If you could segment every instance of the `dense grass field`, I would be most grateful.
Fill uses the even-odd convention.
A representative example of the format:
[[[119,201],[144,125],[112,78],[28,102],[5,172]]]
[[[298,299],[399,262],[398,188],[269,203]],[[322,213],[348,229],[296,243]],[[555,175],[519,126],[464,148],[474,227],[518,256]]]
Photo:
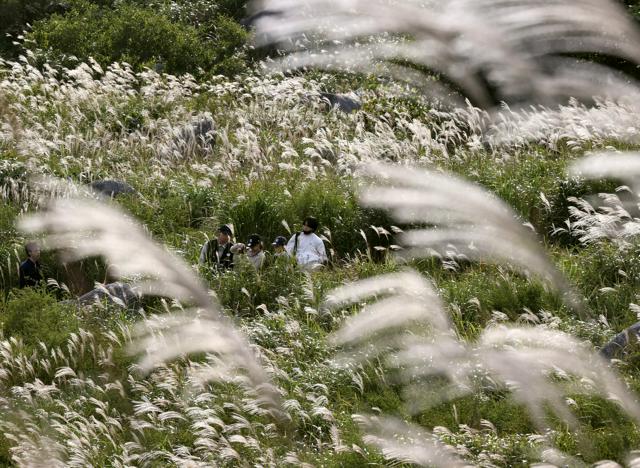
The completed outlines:
[[[603,102],[589,109],[575,104],[521,114],[504,109],[501,120],[472,107],[447,112],[412,94],[400,94],[382,81],[325,74],[218,77],[203,82],[147,71],[135,73],[123,65],[84,64],[72,69],[36,68],[27,59],[0,63],[0,267],[2,340],[0,344],[0,462],[9,466],[374,466],[389,463],[394,451],[378,449],[362,424],[361,414],[394,416],[430,431],[468,463],[481,466],[525,466],[540,462],[573,467],[609,459],[622,463],[640,446],[640,433],[633,419],[614,401],[566,386],[563,397],[576,421],[573,426],[549,408],[541,426],[506,384],[479,376],[472,387],[426,409],[412,411],[401,378],[386,369],[382,358],[343,364],[332,337],[359,306],[324,307],[330,290],[352,281],[412,268],[432,280],[461,342],[473,346],[484,331],[515,324],[568,333],[594,350],[638,319],[639,246],[633,238],[622,244],[606,240],[583,243],[570,220],[571,198],[614,192],[620,180],[589,181],[567,175],[569,165],[591,152],[635,149],[637,116],[622,104]],[[140,309],[126,310],[109,303],[80,307],[69,301],[105,279],[107,263],[98,256],[64,264],[54,252],[44,252],[45,274],[56,281],[46,288],[17,290],[17,270],[24,242],[34,237],[16,228],[22,216],[47,208],[48,197],[37,178],[49,175],[82,186],[99,179],[123,179],[137,191],[103,202],[118,207],[143,226],[149,236],[186,261],[214,293],[224,313],[245,334],[281,398],[286,424],[273,419],[240,377],[194,385],[190,372],[211,362],[213,356],[202,353],[179,357],[148,373],[140,371],[137,355],[129,353],[133,325],[146,317],[179,311],[181,304],[168,298],[145,298]],[[582,316],[564,304],[561,295],[534,275],[458,256],[403,258],[397,231],[411,227],[394,220],[390,212],[361,204],[359,194],[371,181],[362,170],[377,161],[456,174],[508,203],[586,302]],[[201,246],[221,223],[233,223],[238,241],[255,232],[267,239],[294,233],[309,214],[319,218],[332,264],[322,271],[307,273],[286,265],[270,265],[258,273],[247,267],[217,275],[196,264]],[[213,120],[216,130],[215,145],[180,147],[174,140],[183,128],[201,117]],[[328,107],[317,95],[322,91],[348,91],[355,83],[362,88],[362,109],[350,115]],[[636,397],[640,391],[638,359],[634,353],[612,366]]]

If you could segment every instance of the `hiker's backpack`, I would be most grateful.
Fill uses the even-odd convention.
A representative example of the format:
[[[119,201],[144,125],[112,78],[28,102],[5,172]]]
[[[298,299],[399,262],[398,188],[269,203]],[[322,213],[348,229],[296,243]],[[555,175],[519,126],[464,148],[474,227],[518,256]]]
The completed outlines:
[[[298,240],[301,233],[302,232],[298,232],[295,234],[295,238],[293,252],[293,257],[296,257],[297,253],[298,245]]]

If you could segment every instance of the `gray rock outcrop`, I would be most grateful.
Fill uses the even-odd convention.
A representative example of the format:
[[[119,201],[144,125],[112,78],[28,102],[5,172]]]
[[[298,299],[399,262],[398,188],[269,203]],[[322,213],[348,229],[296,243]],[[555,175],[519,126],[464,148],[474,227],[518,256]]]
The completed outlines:
[[[355,93],[345,94],[320,93],[321,98],[327,102],[328,102],[331,108],[336,108],[346,113],[354,112],[362,108],[362,104],[359,98]]]
[[[640,321],[631,326],[614,336],[608,343],[601,348],[600,354],[607,359],[611,359],[624,356],[628,351],[629,345],[636,344],[640,341]]]
[[[95,192],[107,197],[115,197],[121,194],[135,193],[136,191],[132,186],[125,182],[117,180],[96,180],[89,184],[90,188]]]
[[[141,295],[127,283],[115,282],[99,286],[81,296],[77,299],[77,303],[81,305],[91,305],[106,300],[111,303],[116,304],[124,308],[135,308],[139,307]]]

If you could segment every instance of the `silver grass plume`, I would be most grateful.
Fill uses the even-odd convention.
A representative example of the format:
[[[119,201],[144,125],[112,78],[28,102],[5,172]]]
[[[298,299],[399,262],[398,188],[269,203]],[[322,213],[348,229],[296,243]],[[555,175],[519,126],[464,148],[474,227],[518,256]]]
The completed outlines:
[[[330,336],[330,342],[344,349],[338,361],[349,362],[377,361],[381,359],[389,365],[394,366],[387,356],[403,352],[407,347],[421,343],[432,343],[444,352],[443,359],[434,359],[434,365],[443,364],[440,370],[452,381],[459,382],[460,367],[450,366],[454,353],[466,357],[465,348],[457,343],[452,327],[443,305],[431,283],[417,272],[408,269],[403,272],[383,275],[355,282],[330,291],[323,306],[329,308],[341,308],[365,301],[377,300],[364,305],[359,313],[346,319],[341,328]],[[401,463],[411,463],[421,466],[464,466],[450,448],[440,443],[428,430],[402,422],[392,418],[361,415],[353,415],[354,419],[365,432],[364,441],[379,448],[388,460]]]
[[[612,0],[453,0],[445,2],[409,0],[264,0],[254,1],[253,8],[262,12],[255,22],[259,45],[271,44],[294,52],[279,61],[276,66],[282,69],[313,66],[388,74],[426,89],[439,85],[418,69],[424,68],[441,75],[480,107],[491,107],[501,100],[547,102],[567,97],[590,98],[595,95],[617,97],[625,96],[617,87],[626,81],[604,67],[591,66],[560,56],[572,53],[604,53],[640,63],[639,32],[622,8]]]
[[[508,385],[517,399],[525,404],[538,424],[544,420],[544,403],[548,404],[554,412],[570,423],[575,423],[573,416],[569,413],[564,395],[560,388],[551,384],[549,378],[562,379],[575,385],[578,392],[583,387],[586,391],[616,401],[635,421],[640,421],[640,406],[625,384],[608,366],[606,361],[600,356],[596,354],[588,343],[581,343],[569,334],[541,327],[511,327],[501,326],[484,330],[476,347],[476,351],[483,367],[500,380]],[[572,377],[579,379],[579,384],[572,381]]]
[[[347,343],[355,343],[379,332],[387,332],[391,327],[406,326],[413,321],[429,324],[434,331],[447,332],[451,329],[450,322],[442,304],[432,284],[411,269],[404,272],[384,275],[367,279],[332,290],[325,300],[325,307],[336,308],[362,300],[384,295],[388,297],[365,307],[360,313],[347,319],[339,331],[332,335],[334,345],[343,345]],[[403,311],[399,313],[388,314],[389,310]]]
[[[634,152],[618,153],[605,152],[593,154],[577,161],[570,166],[568,172],[570,176],[588,179],[600,179],[611,178],[620,180],[627,185],[618,188],[616,194],[598,194],[601,202],[590,200],[570,198],[574,205],[570,209],[571,219],[569,223],[571,233],[576,236],[584,243],[589,243],[604,239],[611,239],[617,242],[622,246],[626,245],[627,239],[632,238],[640,234],[640,201],[638,197],[640,193],[640,153]]]
[[[424,224],[435,227],[411,230],[400,235],[401,244],[410,248],[403,255],[412,256],[445,255],[453,248],[468,259],[507,264],[523,272],[536,275],[562,293],[566,303],[580,314],[584,314],[584,305],[567,280],[550,261],[535,235],[521,224],[513,210],[497,197],[478,186],[453,176],[424,169],[377,164],[370,164],[362,169],[377,181],[363,190],[360,201],[365,205],[389,210],[396,219],[403,223]]]
[[[416,406],[428,406],[446,399],[441,395],[459,393],[461,388],[470,388],[468,381],[467,349],[457,338],[447,312],[432,283],[414,270],[408,269],[399,273],[382,275],[348,284],[329,292],[324,305],[329,308],[342,308],[368,299],[369,303],[361,305],[359,313],[346,319],[340,328],[329,337],[331,343],[343,350],[336,361],[344,363],[369,361],[381,359],[389,367],[402,369],[402,365],[397,365],[403,358],[407,349],[412,349],[413,356],[407,355],[406,361],[407,367],[401,371],[399,377],[407,382],[424,369],[421,356],[429,353],[430,374],[446,377],[447,383],[438,389],[437,401],[425,402],[423,398],[416,398],[410,387],[407,392]],[[417,368],[409,362],[414,356],[421,362]]]
[[[413,464],[418,466],[459,467],[468,466],[457,455],[452,447],[443,444],[421,426],[413,425],[394,418],[358,415],[352,417],[366,433],[363,437],[364,442],[378,447],[386,459],[401,463]]]
[[[616,401],[635,421],[640,421],[640,406],[622,381],[590,347],[565,333],[541,327],[491,327],[483,331],[476,344],[469,344],[457,339],[453,330],[443,325],[447,322],[440,301],[432,297],[433,289],[417,272],[407,271],[396,275],[385,275],[344,286],[329,294],[327,304],[341,307],[370,298],[395,294],[393,304],[386,299],[363,307],[363,319],[356,315],[346,320],[344,326],[332,335],[333,342],[345,349],[344,354],[353,361],[374,360],[393,372],[396,383],[403,384],[405,405],[410,412],[422,411],[436,404],[473,392],[478,385],[510,389],[515,399],[527,407],[535,423],[541,428],[545,427],[545,416],[548,409],[571,425],[576,423],[565,396],[569,393],[592,393]],[[398,421],[357,416],[372,431],[366,439],[382,449],[387,457],[423,465],[449,466],[450,461],[439,462],[441,453],[426,430],[422,429],[425,438],[418,442],[419,446],[403,450],[396,434],[409,433],[409,428],[399,429]],[[423,309],[422,316],[417,310],[421,305]],[[402,452],[411,457],[402,459]],[[402,302],[410,305],[406,310]]]
[[[568,170],[569,175],[589,179],[610,178],[614,178],[622,180],[630,184],[634,192],[640,192],[640,153],[636,152],[615,153],[611,152],[601,152],[583,158],[573,163]]]
[[[220,307],[202,282],[183,261],[150,239],[140,226],[116,208],[94,200],[74,198],[52,200],[48,210],[25,218],[20,224],[22,230],[34,233],[46,233],[45,244],[50,248],[59,249],[66,260],[76,260],[92,256],[102,256],[111,264],[117,266],[118,274],[136,280],[133,285],[140,293],[174,298],[193,307],[179,314],[169,314],[147,320],[136,327],[134,333],[135,340],[130,348],[132,352],[146,352],[139,365],[145,372],[184,354],[194,352],[207,352],[217,354],[226,365],[207,375],[235,381],[244,370],[250,388],[257,389],[278,416],[279,398],[246,339],[220,311]]]

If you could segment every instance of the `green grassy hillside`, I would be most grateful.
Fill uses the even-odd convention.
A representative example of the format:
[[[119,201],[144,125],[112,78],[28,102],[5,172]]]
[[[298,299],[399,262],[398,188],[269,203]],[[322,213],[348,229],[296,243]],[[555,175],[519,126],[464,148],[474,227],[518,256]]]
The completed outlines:
[[[362,95],[363,109],[351,114],[326,109],[317,92],[346,89],[349,83],[330,74],[311,77],[251,76],[234,81],[221,78],[202,82],[115,65],[105,68],[94,62],[71,69],[36,68],[25,62],[0,64],[0,271],[1,295],[0,390],[3,411],[0,456],[5,464],[30,464],[56,459],[73,466],[282,466],[307,463],[317,466],[356,466],[385,464],[385,455],[364,439],[355,413],[391,414],[428,428],[471,463],[486,466],[524,466],[543,460],[543,450],[552,445],[587,464],[606,459],[623,462],[631,450],[640,448],[640,430],[616,404],[603,398],[570,393],[575,428],[552,416],[545,431],[537,427],[527,409],[503,386],[481,380],[471,392],[410,415],[400,382],[386,374],[381,361],[343,367],[334,362],[338,352],[327,339],[358,307],[328,311],[322,306],[330,290],[347,282],[411,267],[432,279],[462,341],[473,345],[484,330],[502,323],[532,323],[546,330],[563,330],[597,348],[637,318],[640,246],[632,239],[624,249],[607,240],[584,245],[566,227],[571,197],[615,190],[616,181],[586,181],[566,176],[568,164],[590,152],[605,149],[634,149],[634,111],[606,102],[589,111],[577,105],[539,111],[540,119],[518,119],[506,111],[503,125],[484,125],[489,116],[474,108],[444,112],[413,96],[399,96],[372,79]],[[206,354],[185,356],[145,375],[127,351],[132,325],[146,316],[178,310],[179,305],[163,299],[146,298],[140,311],[125,311],[113,305],[79,308],[62,300],[81,294],[105,278],[106,262],[98,257],[64,265],[54,253],[46,252],[42,263],[57,285],[34,290],[17,290],[17,268],[27,236],[15,224],[24,215],[47,207],[37,176],[52,176],[81,185],[100,179],[120,179],[132,185],[136,191],[105,203],[117,205],[148,230],[149,235],[186,261],[216,294],[224,311],[253,343],[283,400],[290,423],[284,427],[276,424],[237,380],[192,388],[187,371],[209,362]],[[363,165],[381,161],[447,170],[478,184],[505,201],[539,236],[541,244],[586,300],[586,316],[581,319],[541,282],[504,267],[462,259],[402,259],[395,256],[396,223],[387,212],[362,206],[358,196],[367,179],[360,176]],[[217,275],[196,264],[200,248],[221,223],[233,223],[239,241],[256,232],[269,240],[299,229],[304,216],[316,215],[331,253],[331,267],[310,274],[278,264],[257,273],[248,268]],[[216,131],[214,147],[181,147],[174,142],[182,128],[203,117],[214,120]],[[631,389],[639,392],[637,356],[615,365]]]

